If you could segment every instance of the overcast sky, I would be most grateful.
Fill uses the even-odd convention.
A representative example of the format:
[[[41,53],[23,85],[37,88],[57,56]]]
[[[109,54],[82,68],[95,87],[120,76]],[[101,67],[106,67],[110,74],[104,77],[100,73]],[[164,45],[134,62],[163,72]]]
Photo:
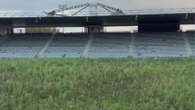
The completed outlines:
[[[83,3],[88,1],[89,2],[96,2],[96,1],[112,6],[123,9],[143,9],[166,8],[195,8],[195,0],[1,0],[0,6],[0,10],[24,10],[28,11],[33,10],[39,11],[38,10],[42,11],[45,10],[49,10],[56,9],[58,6],[58,4],[66,3],[67,5]]]

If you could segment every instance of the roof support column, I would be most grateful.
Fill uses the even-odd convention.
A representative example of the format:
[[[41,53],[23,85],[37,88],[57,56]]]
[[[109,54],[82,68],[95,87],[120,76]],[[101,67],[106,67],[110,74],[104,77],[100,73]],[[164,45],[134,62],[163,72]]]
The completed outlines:
[[[13,27],[8,26],[10,27],[6,26],[0,26],[0,35],[3,36],[13,34]]]
[[[97,33],[104,32],[104,27],[99,25],[90,25],[85,27],[85,32],[88,33]]]

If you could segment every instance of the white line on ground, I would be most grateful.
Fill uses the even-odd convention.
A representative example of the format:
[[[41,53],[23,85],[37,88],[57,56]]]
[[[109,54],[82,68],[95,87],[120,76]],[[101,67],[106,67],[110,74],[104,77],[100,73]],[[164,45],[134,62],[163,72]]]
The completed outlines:
[[[56,33],[53,33],[52,35],[44,46],[35,56],[35,58],[39,58],[47,49],[52,42],[54,38]]]
[[[88,57],[88,53],[93,42],[94,38],[94,34],[92,32],[89,37],[89,39],[86,45],[85,46],[84,50],[81,56],[81,58],[87,58]]]
[[[193,55],[190,43],[189,44],[189,40],[186,34],[184,33],[183,32],[182,36],[184,40],[186,52],[187,52],[188,57],[191,57]]]

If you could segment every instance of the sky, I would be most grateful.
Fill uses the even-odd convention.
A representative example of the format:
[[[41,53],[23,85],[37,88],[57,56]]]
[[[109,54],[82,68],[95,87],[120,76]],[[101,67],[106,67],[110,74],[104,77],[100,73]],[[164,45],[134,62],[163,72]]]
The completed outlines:
[[[117,8],[120,8],[124,10],[133,9],[150,9],[169,8],[195,8],[195,0],[1,0],[0,6],[0,10],[15,10],[34,11],[45,11],[52,10],[57,8],[59,4],[66,4],[69,6],[73,5],[74,4],[79,4],[87,2],[97,2],[103,3],[108,5],[113,6]]]

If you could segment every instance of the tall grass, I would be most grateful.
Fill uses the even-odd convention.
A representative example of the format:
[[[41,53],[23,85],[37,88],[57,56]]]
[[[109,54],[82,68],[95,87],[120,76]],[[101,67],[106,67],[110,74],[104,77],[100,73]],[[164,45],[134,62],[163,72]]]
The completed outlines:
[[[195,59],[126,59],[101,59],[97,60],[85,59],[18,59],[14,60],[0,60],[0,110],[195,110]]]

